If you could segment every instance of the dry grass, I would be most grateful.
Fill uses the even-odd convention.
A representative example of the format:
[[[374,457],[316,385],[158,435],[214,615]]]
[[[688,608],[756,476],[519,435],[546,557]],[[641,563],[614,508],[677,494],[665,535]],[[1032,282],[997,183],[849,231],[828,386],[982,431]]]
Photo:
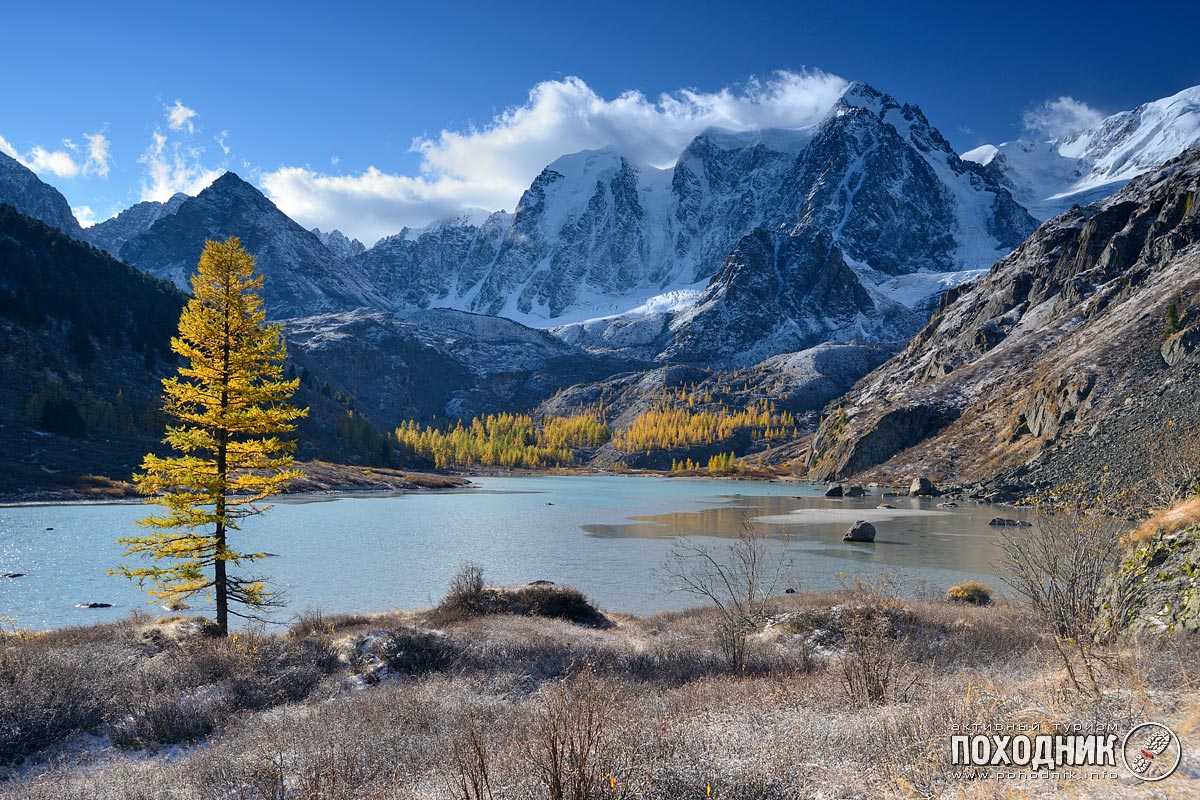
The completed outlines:
[[[1191,499],[1177,503],[1166,509],[1155,512],[1152,516],[1129,534],[1126,539],[1131,543],[1142,543],[1148,541],[1158,534],[1163,533],[1169,534],[1200,523],[1200,495]]]
[[[947,767],[950,726],[996,720],[1090,721],[1159,718],[1180,723],[1186,750],[1193,745],[1200,663],[1196,648],[1174,640],[1128,643],[1104,651],[1100,696],[1074,693],[1020,609],[890,597],[858,587],[837,592],[780,596],[769,603],[767,626],[747,639],[746,671],[732,671],[713,634],[713,610],[664,613],[599,629],[539,616],[490,613],[431,626],[423,613],[327,617],[311,612],[288,634],[220,642],[186,621],[121,623],[0,643],[0,730],[14,719],[55,719],[8,753],[10,761],[33,753],[35,762],[0,784],[0,794],[14,798],[316,800],[428,798],[580,800],[584,798],[774,800],[814,797],[991,797],[1092,790],[1088,783],[1030,782],[990,786],[954,778]],[[54,762],[55,747],[85,731],[97,747]],[[197,742],[171,758],[156,754],[169,742]],[[887,660],[886,688],[879,692],[881,660]],[[871,680],[847,682],[847,667]]]

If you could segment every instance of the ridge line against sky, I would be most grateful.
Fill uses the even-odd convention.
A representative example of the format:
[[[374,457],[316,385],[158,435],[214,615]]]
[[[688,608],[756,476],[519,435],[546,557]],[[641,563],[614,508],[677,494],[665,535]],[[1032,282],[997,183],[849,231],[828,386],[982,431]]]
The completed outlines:
[[[863,80],[903,102],[919,105],[959,152],[1020,137],[1050,138],[1200,83],[1200,65],[1169,43],[1200,23],[1200,11],[1150,0],[1131,13],[1126,5],[1095,2],[1051,9],[1015,2],[982,14],[960,11],[949,17],[936,3],[913,2],[899,12],[891,3],[861,2],[848,9],[801,3],[794,8],[746,0],[709,6],[608,4],[599,18],[549,3],[463,4],[456,15],[413,5],[399,10],[353,2],[339,15],[318,4],[212,4],[213,18],[230,18],[255,35],[229,59],[188,12],[154,3],[114,16],[82,4],[50,26],[46,10],[17,8],[7,13],[15,30],[42,31],[44,36],[15,36],[0,57],[0,70],[25,78],[0,87],[0,150],[19,159],[65,194],[83,225],[104,219],[143,199],[165,200],[177,190],[194,195],[225,170],[238,171],[305,227],[337,228],[366,242],[473,207],[510,210],[539,171],[562,154],[612,145],[635,162],[665,168],[703,128],[801,127],[818,121],[850,80]],[[1115,17],[1124,38],[1120,52],[1105,47],[1098,34],[1113,35]],[[1156,33],[1149,42],[1131,45],[1142,28]],[[19,67],[45,54],[36,73]],[[1027,41],[1011,38],[1015,26]]]

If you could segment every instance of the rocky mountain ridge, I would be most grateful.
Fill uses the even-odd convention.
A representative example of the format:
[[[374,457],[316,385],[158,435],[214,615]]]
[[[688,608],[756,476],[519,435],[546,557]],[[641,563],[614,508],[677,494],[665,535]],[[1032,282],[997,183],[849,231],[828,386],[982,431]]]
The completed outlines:
[[[264,276],[263,298],[272,317],[281,318],[336,311],[365,306],[388,308],[388,302],[377,293],[366,277],[335,256],[316,235],[292,221],[254,187],[229,171],[196,196],[182,201],[172,213],[158,218],[148,229],[124,242],[119,257],[151,274],[186,288],[206,239],[222,239],[235,234],[255,257],[257,271]]]
[[[808,466],[810,476],[821,479],[869,474],[894,479],[919,473],[965,483],[987,483],[999,495],[1016,486],[1050,486],[1060,482],[1137,482],[1147,463],[1147,448],[1172,430],[1186,430],[1200,423],[1200,381],[1196,367],[1200,356],[1200,148],[1193,148],[1161,169],[1137,179],[1108,200],[1055,217],[973,284],[947,294],[936,316],[899,355],[861,381],[827,413],[813,441]]]
[[[85,229],[83,239],[119,259],[121,249],[129,240],[147,231],[155,222],[176,212],[181,204],[189,199],[188,194],[176,193],[165,202],[147,201],[137,203],[116,216]]]

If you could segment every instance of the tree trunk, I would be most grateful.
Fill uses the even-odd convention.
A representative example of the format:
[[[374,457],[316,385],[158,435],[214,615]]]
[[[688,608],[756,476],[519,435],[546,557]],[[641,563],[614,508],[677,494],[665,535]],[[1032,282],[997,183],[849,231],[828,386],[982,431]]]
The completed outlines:
[[[221,485],[221,493],[216,500],[215,510],[217,518],[214,535],[215,540],[214,585],[216,601],[216,612],[218,631],[221,636],[228,635],[228,586],[225,555],[227,551],[225,518],[226,510],[227,472],[227,438],[223,431],[219,438],[216,466]],[[222,405],[225,406],[225,392],[222,391]]]
[[[219,635],[224,636],[228,635],[228,593],[226,569],[226,563],[223,557],[225,549],[225,529],[223,524],[218,523],[216,534],[217,548],[216,546],[215,578],[214,583],[216,599],[216,619]]]
[[[221,636],[228,635],[228,584],[226,570],[226,497],[228,490],[228,431],[223,427],[219,427],[217,436],[218,444],[216,459],[216,468],[220,491],[216,499],[215,510],[217,520],[215,528],[215,545],[214,583],[216,598],[216,611],[218,631]],[[227,269],[225,276],[224,334],[222,345],[222,367],[219,409],[220,413],[220,424],[224,426],[224,417],[229,405],[228,389],[230,378],[231,337],[230,310],[232,301],[231,274]]]

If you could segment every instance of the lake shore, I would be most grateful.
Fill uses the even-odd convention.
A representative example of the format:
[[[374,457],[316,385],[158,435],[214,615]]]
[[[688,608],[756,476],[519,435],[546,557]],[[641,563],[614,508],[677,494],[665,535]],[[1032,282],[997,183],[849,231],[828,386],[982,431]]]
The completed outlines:
[[[342,494],[387,493],[465,489],[472,485],[468,476],[459,474],[412,471],[315,461],[296,463],[305,475],[290,484],[283,496],[328,496]],[[139,503],[145,499],[131,482],[91,475],[78,477],[60,486],[0,491],[0,507],[89,503]]]
[[[290,484],[282,497],[319,497],[376,493],[383,494],[414,491],[471,489],[473,477],[616,476],[670,478],[696,478],[733,481],[761,481],[817,486],[825,485],[793,474],[779,468],[748,468],[729,474],[712,474],[704,470],[672,471],[645,469],[614,470],[595,467],[557,467],[542,469],[475,467],[430,472],[310,461],[296,464],[306,475]],[[24,488],[0,488],[0,507],[109,503],[137,503],[145,500],[132,482],[94,475],[71,476],[60,483]],[[880,491],[906,493],[905,486],[879,486]]]

